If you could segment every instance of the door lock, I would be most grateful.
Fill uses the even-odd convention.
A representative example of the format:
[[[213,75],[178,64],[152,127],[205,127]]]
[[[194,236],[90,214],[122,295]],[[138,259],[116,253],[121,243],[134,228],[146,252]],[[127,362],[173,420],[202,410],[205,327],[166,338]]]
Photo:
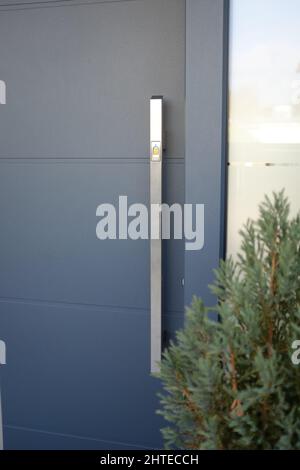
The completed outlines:
[[[161,161],[161,154],[162,150],[161,146],[161,142],[152,142],[151,147],[151,159],[153,162],[157,162]]]

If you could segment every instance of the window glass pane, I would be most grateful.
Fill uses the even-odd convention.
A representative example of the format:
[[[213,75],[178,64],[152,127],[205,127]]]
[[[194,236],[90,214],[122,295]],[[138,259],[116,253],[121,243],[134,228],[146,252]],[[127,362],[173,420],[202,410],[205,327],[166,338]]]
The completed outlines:
[[[272,191],[284,188],[290,199],[293,213],[300,209],[299,189],[300,185],[300,9],[300,0],[231,0],[229,67],[229,169],[227,254],[235,254],[240,242],[238,231],[249,217],[256,218],[258,214],[257,206],[266,194],[270,195]]]
[[[230,109],[229,124],[230,160],[245,161],[249,160],[260,161],[300,161],[299,149],[300,139],[300,0],[231,0],[230,47]]]

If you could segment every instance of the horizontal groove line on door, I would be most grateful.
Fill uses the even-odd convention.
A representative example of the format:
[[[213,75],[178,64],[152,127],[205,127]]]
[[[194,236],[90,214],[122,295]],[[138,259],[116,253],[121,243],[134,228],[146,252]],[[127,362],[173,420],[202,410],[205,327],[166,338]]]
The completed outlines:
[[[70,2],[74,1],[72,0],[39,0],[29,1],[23,0],[25,1],[21,1],[13,3],[7,3],[1,2],[0,5],[2,7],[8,7],[27,6],[42,4],[49,4],[49,3],[53,4]]]
[[[85,309],[85,308],[93,310],[110,310],[121,311],[126,310],[131,312],[136,313],[140,312],[149,313],[149,308],[140,307],[123,305],[107,305],[68,301],[58,300],[40,299],[0,296],[0,303],[15,303],[37,305],[44,305],[51,308],[60,307],[68,308]]]
[[[27,432],[37,433],[60,437],[63,438],[75,439],[93,442],[97,442],[101,443],[119,445],[131,447],[138,449],[150,449],[150,446],[145,446],[141,444],[134,444],[125,442],[109,440],[98,438],[89,437],[70,434],[66,433],[62,433],[43,430],[22,426],[12,425],[8,424],[4,424],[4,428],[18,431]]]
[[[151,160],[147,157],[0,157],[0,163],[47,163],[54,163],[70,164],[74,163],[85,164],[108,164],[106,163],[117,164],[119,163],[124,164],[132,163],[134,164],[139,163],[144,164],[148,164]],[[171,157],[168,156],[163,159],[163,163],[184,163],[185,160],[184,157]]]
[[[9,3],[0,4],[0,11],[8,11],[29,10],[47,8],[56,8],[81,6],[96,5],[105,5],[120,3],[129,3],[136,2],[142,0],[85,0],[87,1],[79,0],[39,0],[41,1],[31,2],[15,3],[7,4]]]
[[[150,314],[150,308],[137,307],[114,305],[110,305],[92,304],[76,302],[67,301],[63,301],[53,300],[55,301],[40,299],[30,299],[14,297],[10,297],[0,296],[0,303],[14,303],[36,305],[44,305],[51,308],[59,307],[68,308],[84,309],[86,308],[92,310],[104,310],[115,311],[116,313],[120,313],[125,310],[133,313],[140,314],[141,311],[145,314]],[[180,310],[174,309],[168,309],[164,311],[163,316],[170,317],[182,316],[184,312]]]

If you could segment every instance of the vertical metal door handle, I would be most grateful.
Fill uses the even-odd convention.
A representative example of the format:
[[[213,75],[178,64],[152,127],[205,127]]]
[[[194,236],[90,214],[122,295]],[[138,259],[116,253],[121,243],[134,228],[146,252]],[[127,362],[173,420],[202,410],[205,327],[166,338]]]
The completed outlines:
[[[163,96],[153,96],[150,101],[150,202],[151,224],[150,257],[150,285],[151,297],[150,301],[151,319],[151,373],[158,372],[160,368],[159,364],[161,360],[162,346],[162,248],[161,225],[161,218],[153,220],[152,213],[154,205],[160,208],[162,201],[162,168],[163,146],[162,138],[163,138]],[[157,231],[152,229],[156,222],[158,224]],[[154,232],[157,232],[154,239]]]
[[[4,341],[0,340],[0,366],[6,364],[6,346]],[[2,413],[1,394],[1,388],[0,391],[0,451],[3,450],[3,428]]]

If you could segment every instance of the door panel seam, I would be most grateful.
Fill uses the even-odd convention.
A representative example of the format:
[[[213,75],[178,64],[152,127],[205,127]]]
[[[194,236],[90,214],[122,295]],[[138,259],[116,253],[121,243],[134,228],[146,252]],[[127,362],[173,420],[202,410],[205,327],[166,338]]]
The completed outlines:
[[[126,442],[109,440],[101,439],[90,437],[81,436],[65,433],[61,433],[42,430],[20,426],[10,425],[5,425],[4,423],[4,428],[21,431],[44,434],[48,435],[57,436],[64,438],[78,439],[81,440],[95,442],[110,444],[126,446],[141,449],[153,449],[149,445],[145,446],[141,444],[134,444]]]

